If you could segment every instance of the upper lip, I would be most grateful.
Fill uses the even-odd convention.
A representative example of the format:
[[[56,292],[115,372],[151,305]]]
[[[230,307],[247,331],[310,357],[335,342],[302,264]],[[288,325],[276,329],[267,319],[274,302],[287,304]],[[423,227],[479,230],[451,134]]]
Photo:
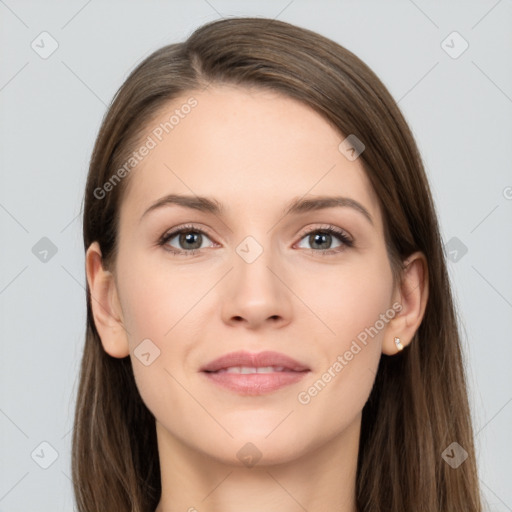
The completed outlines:
[[[231,367],[239,367],[243,366],[256,368],[269,366],[282,367],[287,370],[296,371],[302,371],[309,370],[309,368],[290,357],[283,354],[271,351],[265,351],[257,353],[252,353],[244,351],[238,351],[226,354],[212,361],[201,367],[200,371],[213,372]]]

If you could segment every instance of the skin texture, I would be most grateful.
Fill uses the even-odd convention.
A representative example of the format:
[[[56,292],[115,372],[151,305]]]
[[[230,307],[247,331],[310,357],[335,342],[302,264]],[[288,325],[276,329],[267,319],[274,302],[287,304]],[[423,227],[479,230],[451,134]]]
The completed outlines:
[[[379,205],[359,158],[351,162],[337,148],[344,138],[315,111],[296,101],[273,92],[220,85],[193,93],[198,103],[126,178],[130,182],[121,206],[118,256],[113,269],[103,269],[99,244],[91,244],[86,255],[87,277],[93,298],[94,317],[105,351],[114,357],[130,356],[141,397],[156,419],[163,492],[157,511],[298,511],[355,511],[355,479],[362,407],[370,394],[381,355],[396,354],[395,335],[407,346],[421,322],[428,296],[425,259],[421,253],[411,254],[403,281],[394,286],[384,239],[383,223]],[[243,396],[210,383],[198,369],[207,362],[235,350],[282,352],[307,365],[311,371],[299,382],[261,396]],[[283,216],[283,210],[293,199],[323,196],[343,195],[360,203],[370,213],[373,223],[357,210],[348,206]],[[196,255],[174,255],[157,242],[162,235],[188,223],[203,231],[201,249]],[[220,215],[169,205],[141,215],[157,200],[170,193],[207,196],[221,202],[226,210]],[[332,370],[337,358],[347,352],[356,338],[396,304],[403,309],[394,315],[338,372]],[[307,233],[329,225],[342,229],[354,241],[351,248],[334,236],[319,247]],[[143,365],[132,351],[146,338],[161,352],[150,366]],[[250,264],[235,251],[248,235],[254,238],[264,251]],[[299,393],[309,389],[331,367],[331,379],[306,405],[298,400]],[[245,448],[260,460],[252,467],[245,466],[236,454],[249,441],[258,449]],[[148,133],[186,100],[192,93],[171,103],[148,129]],[[166,246],[182,252],[191,250],[176,235]]]

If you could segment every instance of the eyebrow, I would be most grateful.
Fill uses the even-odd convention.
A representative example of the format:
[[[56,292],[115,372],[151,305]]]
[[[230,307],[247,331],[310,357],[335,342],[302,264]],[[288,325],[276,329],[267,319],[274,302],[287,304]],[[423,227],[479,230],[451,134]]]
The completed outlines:
[[[348,197],[336,196],[318,196],[310,199],[297,198],[293,199],[285,208],[282,213],[283,217],[292,214],[298,214],[330,208],[337,207],[348,207],[353,209],[360,213],[373,225],[373,218],[367,209],[360,203]],[[218,201],[210,197],[175,194],[169,194],[155,201],[143,214],[140,220],[152,211],[167,206],[175,205],[199,211],[213,214],[217,216],[222,216],[225,212],[225,207]]]

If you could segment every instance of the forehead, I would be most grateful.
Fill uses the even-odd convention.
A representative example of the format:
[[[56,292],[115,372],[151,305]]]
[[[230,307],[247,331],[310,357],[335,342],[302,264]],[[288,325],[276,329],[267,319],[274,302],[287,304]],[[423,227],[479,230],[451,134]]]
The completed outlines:
[[[147,207],[161,196],[172,193],[192,194],[216,198],[225,206],[228,213],[238,207],[249,213],[261,216],[263,205],[266,211],[279,210],[293,198],[314,195],[338,195],[349,196],[364,204],[376,220],[380,218],[377,200],[360,159],[350,161],[338,147],[345,137],[320,115],[308,106],[274,91],[223,85],[208,88],[204,91],[192,91],[168,103],[148,125],[141,140],[149,149],[130,174],[121,209],[121,216],[139,217]]]

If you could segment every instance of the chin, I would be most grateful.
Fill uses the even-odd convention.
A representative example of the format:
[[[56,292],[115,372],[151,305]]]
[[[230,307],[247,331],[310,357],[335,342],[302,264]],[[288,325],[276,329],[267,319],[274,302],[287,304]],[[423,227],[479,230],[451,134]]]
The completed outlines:
[[[260,468],[274,466],[288,463],[300,458],[302,453],[293,446],[282,446],[284,445],[277,446],[272,443],[266,443],[266,444],[250,441],[239,443],[235,441],[232,446],[232,452],[228,447],[220,453],[209,453],[209,455],[216,459],[219,463],[240,468]]]
[[[300,440],[293,433],[298,429],[290,429],[289,424],[286,429],[282,424],[276,429],[277,422],[270,428],[266,425],[258,429],[253,426],[231,432],[235,438],[229,440],[223,435],[221,439],[209,440],[206,447],[208,454],[224,464],[242,467],[254,467],[271,466],[290,462],[301,457],[306,450],[308,443]],[[210,451],[213,445],[219,448],[214,452]]]

